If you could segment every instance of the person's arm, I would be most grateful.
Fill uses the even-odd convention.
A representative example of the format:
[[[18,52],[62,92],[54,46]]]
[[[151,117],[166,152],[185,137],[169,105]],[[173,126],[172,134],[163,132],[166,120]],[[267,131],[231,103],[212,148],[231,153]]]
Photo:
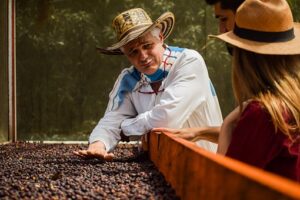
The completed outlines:
[[[135,118],[123,120],[121,127],[125,135],[142,135],[148,132],[155,127],[166,127],[168,128],[181,127],[183,124],[201,103],[206,103],[207,96],[212,94],[210,86],[210,81],[205,63],[200,55],[194,51],[189,51],[189,55],[184,54],[176,61],[180,63],[175,63],[172,70],[169,74],[165,83],[167,86],[162,94],[158,103],[150,110],[140,114]]]
[[[218,146],[217,153],[224,155],[227,151],[229,145],[231,141],[232,133],[240,117],[241,113],[247,106],[250,101],[249,99],[248,101],[246,101],[242,104],[242,108],[239,107],[241,106],[236,107],[232,112],[228,114],[224,120],[220,130],[220,132],[218,140]]]
[[[90,135],[89,140],[89,146],[87,150],[82,150],[74,152],[77,155],[85,157],[96,157],[102,159],[109,160],[114,156],[110,153],[114,149],[118,142],[121,138],[120,134],[121,132],[120,126],[123,121],[128,118],[133,117],[137,115],[137,113],[132,103],[130,93],[125,93],[122,97],[122,103],[119,105],[117,105],[119,96],[118,92],[124,76],[127,73],[125,69],[120,75],[115,84],[113,89],[110,94],[110,99],[104,116],[99,122]]]
[[[217,153],[224,155],[227,151],[229,145],[231,141],[232,133],[232,132],[235,127],[240,115],[240,111],[239,107],[237,107],[225,118],[222,125],[220,129],[220,132],[218,140],[218,146]]]
[[[218,143],[218,139],[220,130],[220,127],[196,127],[192,128],[184,128],[180,129],[164,128],[154,128],[150,131],[153,132],[165,132],[174,134],[177,137],[192,141],[193,142],[195,142],[199,140],[206,140],[214,143]]]
[[[109,152],[113,150],[121,138],[121,127],[120,129],[121,124],[124,120],[137,115],[137,113],[132,103],[131,98],[129,93],[127,93],[124,97],[124,99],[121,105],[113,110],[107,110],[104,116],[99,122],[90,135],[89,140],[89,144],[99,141],[103,142],[107,151]]]

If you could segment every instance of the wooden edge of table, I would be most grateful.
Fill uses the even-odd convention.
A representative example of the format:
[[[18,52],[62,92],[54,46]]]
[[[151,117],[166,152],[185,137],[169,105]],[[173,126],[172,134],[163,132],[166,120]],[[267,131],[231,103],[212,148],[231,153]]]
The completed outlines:
[[[150,133],[143,139],[143,148],[149,151],[150,158],[175,190],[177,195],[183,199],[273,199],[300,199],[300,184],[285,178],[262,170],[230,158],[207,151],[199,147],[194,143],[176,137],[169,133]]]

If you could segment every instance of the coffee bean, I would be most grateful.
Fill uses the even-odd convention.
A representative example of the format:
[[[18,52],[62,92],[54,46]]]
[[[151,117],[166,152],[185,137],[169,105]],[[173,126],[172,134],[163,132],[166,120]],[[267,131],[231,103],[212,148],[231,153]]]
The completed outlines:
[[[52,144],[34,143],[18,142],[2,145],[0,145],[0,198],[3,199],[177,199],[175,192],[168,183],[164,180],[163,176],[155,167],[148,157],[146,153],[140,151],[138,145],[129,143],[119,144],[113,152],[116,157],[110,162],[105,162],[98,159],[83,159],[72,154],[73,150],[86,149],[88,145],[74,144]]]

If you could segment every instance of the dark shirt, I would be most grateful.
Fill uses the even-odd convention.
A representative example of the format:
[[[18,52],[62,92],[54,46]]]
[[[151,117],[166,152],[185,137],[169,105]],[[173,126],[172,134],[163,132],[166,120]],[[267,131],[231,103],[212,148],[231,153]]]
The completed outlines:
[[[272,122],[271,117],[268,113],[259,103],[254,101],[248,104],[241,116],[240,120],[238,121],[237,125],[232,134],[232,139],[227,152],[226,155],[233,158],[268,171],[294,180],[300,182],[299,178],[300,174],[300,150],[299,146],[300,144],[299,139],[293,142],[278,129],[275,133],[275,128]]]

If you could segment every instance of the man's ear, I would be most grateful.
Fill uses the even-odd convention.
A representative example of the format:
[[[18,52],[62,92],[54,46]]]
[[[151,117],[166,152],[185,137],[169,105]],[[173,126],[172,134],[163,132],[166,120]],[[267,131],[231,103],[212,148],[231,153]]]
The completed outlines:
[[[164,37],[162,33],[163,32],[160,32],[159,37],[161,42],[164,42]]]

